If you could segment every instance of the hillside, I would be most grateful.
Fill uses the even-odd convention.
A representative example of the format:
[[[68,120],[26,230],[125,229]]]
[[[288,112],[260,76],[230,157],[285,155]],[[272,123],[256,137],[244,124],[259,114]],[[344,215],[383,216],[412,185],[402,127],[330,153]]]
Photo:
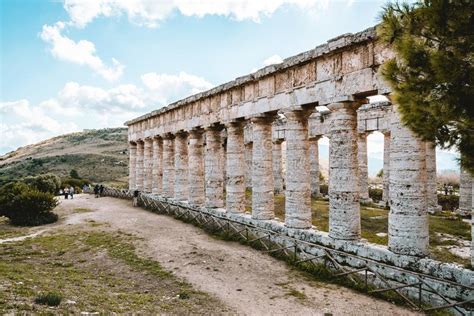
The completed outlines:
[[[0,157],[0,184],[25,176],[51,172],[62,177],[68,176],[71,169],[77,170],[80,176],[95,182],[103,182],[121,184],[127,182],[128,167],[127,134],[127,128],[107,128],[109,129],[90,130],[58,136],[35,144],[19,148]]]

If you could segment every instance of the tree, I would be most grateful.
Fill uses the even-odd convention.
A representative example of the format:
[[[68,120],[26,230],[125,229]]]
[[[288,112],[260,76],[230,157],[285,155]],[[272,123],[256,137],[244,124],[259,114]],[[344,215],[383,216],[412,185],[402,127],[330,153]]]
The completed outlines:
[[[403,123],[422,139],[435,142],[443,148],[457,148],[461,154],[463,166],[474,175],[474,85],[474,1],[464,0],[420,0],[413,4],[391,3],[384,7],[381,17],[381,23],[378,27],[378,35],[385,42],[391,44],[398,58],[387,61],[382,68],[382,74],[392,87],[394,101],[398,104]]]
[[[72,169],[70,172],[70,177],[76,179],[80,179],[80,177],[77,171],[78,170]]]
[[[380,169],[376,176],[376,177],[381,178],[382,178],[384,173],[383,170],[384,169]]]

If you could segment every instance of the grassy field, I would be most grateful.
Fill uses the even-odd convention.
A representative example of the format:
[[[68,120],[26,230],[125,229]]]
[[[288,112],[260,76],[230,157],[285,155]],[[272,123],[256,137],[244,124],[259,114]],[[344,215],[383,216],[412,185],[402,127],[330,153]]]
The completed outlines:
[[[448,262],[455,262],[464,265],[469,265],[469,259],[463,259],[440,247],[459,244],[453,239],[467,240],[471,240],[471,226],[460,218],[450,213],[446,213],[446,215],[429,215],[430,251],[432,257],[438,260]],[[377,236],[377,233],[388,233],[388,210],[369,206],[361,206],[361,231],[362,237],[373,243],[387,245],[388,241],[388,236]],[[312,221],[314,226],[319,230],[328,232],[329,228],[329,202],[326,200],[313,198],[311,203],[312,207]],[[282,193],[275,195],[275,215],[280,221],[285,221],[285,197]],[[251,191],[246,191],[247,211],[251,212]],[[442,238],[445,236],[450,238]]]
[[[162,268],[159,263],[140,255],[133,244],[136,237],[123,233],[112,233],[101,230],[99,223],[91,223],[86,231],[60,231],[50,235],[8,244],[0,244],[0,314],[15,312],[53,313],[58,314],[87,312],[114,313],[158,313],[175,314],[230,313],[222,303],[204,293],[195,290],[189,285]],[[52,308],[39,302],[49,296],[62,298],[60,304]]]

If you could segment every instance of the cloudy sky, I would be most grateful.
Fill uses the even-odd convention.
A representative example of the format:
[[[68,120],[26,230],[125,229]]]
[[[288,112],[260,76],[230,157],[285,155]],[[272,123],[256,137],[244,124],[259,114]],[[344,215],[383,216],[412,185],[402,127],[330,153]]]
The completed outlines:
[[[168,103],[228,81],[257,69],[314,47],[333,37],[350,32],[357,32],[375,24],[384,1],[372,0],[359,1],[355,0],[158,0],[0,0],[1,23],[0,82],[0,155],[18,147],[61,134],[91,128],[122,126],[124,121],[163,106]],[[371,137],[369,145],[369,157],[380,160],[383,143],[379,137]],[[439,167],[448,169],[453,167],[452,162]]]

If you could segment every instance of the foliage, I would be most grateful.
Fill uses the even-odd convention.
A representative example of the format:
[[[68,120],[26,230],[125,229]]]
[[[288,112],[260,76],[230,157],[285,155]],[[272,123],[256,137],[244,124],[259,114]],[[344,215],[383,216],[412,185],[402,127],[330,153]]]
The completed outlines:
[[[320,172],[319,173],[319,179],[320,183],[324,183],[325,182],[325,178],[323,174]]]
[[[376,177],[381,178],[382,178],[384,173],[383,170],[384,169],[380,169],[376,176]]]
[[[59,293],[53,292],[48,292],[50,293],[42,294],[38,295],[35,299],[35,303],[44,305],[53,306],[58,306],[60,303],[62,299],[62,297]]]
[[[23,179],[26,184],[42,192],[51,193],[55,194],[61,186],[61,181],[59,177],[53,174],[48,173],[33,177],[34,176],[29,176]]]
[[[46,192],[42,192],[35,188],[31,187],[24,183],[18,182],[16,183],[10,183],[0,188],[0,215],[8,217],[12,225],[27,226],[32,226],[50,223],[57,221],[58,216],[50,211],[59,204],[52,193]]]
[[[328,195],[328,185],[324,184],[321,184],[320,187],[320,191],[321,195]]]
[[[72,169],[69,174],[71,178],[77,179],[81,179],[80,178],[78,171],[74,169]]]
[[[72,186],[76,189],[80,189],[85,185],[87,185],[91,183],[89,180],[85,179],[66,178],[63,178],[62,181],[62,186],[65,187],[67,186],[68,187]]]
[[[369,188],[369,197],[376,203],[382,200],[383,192],[383,190],[382,189],[374,188]]]
[[[424,140],[433,141],[445,148],[455,147],[460,150],[464,167],[474,175],[474,107],[471,102],[474,98],[474,39],[474,1],[430,0],[420,0],[413,4],[390,3],[384,9],[381,15],[381,23],[378,28],[379,37],[392,46],[398,57],[387,61],[382,68],[382,74],[392,87],[394,100],[398,104],[403,123]]]
[[[438,197],[438,204],[442,206],[442,210],[445,211],[453,211],[459,208],[459,196],[453,195],[445,195],[439,194]]]

